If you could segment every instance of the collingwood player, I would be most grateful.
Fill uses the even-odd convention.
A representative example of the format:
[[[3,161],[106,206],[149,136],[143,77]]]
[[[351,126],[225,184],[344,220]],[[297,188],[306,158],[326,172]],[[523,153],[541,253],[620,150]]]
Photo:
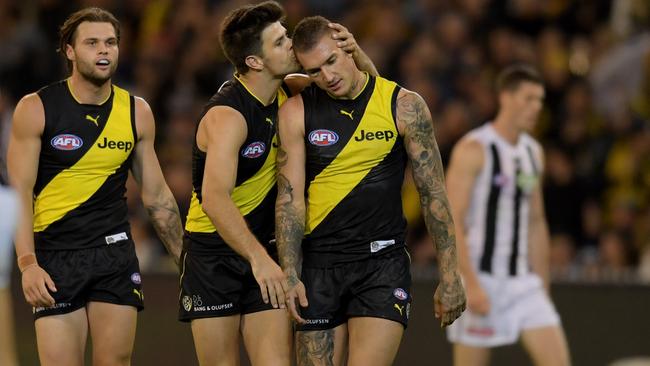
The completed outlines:
[[[536,365],[569,365],[569,354],[559,317],[549,297],[549,261],[548,257],[549,237],[543,206],[541,180],[544,164],[542,147],[528,133],[534,127],[543,104],[544,89],[541,77],[533,68],[518,64],[505,69],[498,78],[497,87],[500,108],[495,119],[468,133],[454,148],[447,174],[447,188],[456,226],[461,270],[468,295],[468,311],[446,331],[449,339],[454,345],[454,364],[460,366],[480,366],[489,364],[490,348],[514,343],[521,337],[522,343]]]

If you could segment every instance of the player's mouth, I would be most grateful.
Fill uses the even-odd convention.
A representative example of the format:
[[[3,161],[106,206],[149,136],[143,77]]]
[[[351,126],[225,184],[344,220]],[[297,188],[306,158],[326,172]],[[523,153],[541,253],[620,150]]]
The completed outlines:
[[[109,68],[111,63],[110,60],[106,59],[99,59],[96,63],[96,65],[99,69],[106,70]]]
[[[328,89],[329,87],[330,91],[334,92],[338,91],[341,87],[343,83],[342,84],[342,79],[338,79],[337,81],[331,84],[328,84]]]

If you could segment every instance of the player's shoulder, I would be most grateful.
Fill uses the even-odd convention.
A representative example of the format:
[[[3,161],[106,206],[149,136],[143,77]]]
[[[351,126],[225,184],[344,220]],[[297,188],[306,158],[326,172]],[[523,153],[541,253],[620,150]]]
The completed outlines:
[[[31,119],[38,118],[44,118],[44,106],[43,101],[37,91],[26,95],[21,98],[16,105],[14,112],[14,116],[18,119],[25,118]]]
[[[484,140],[480,138],[480,134],[475,133],[474,130],[464,135],[455,145],[453,149],[455,154],[461,153],[464,155],[469,155],[473,157],[480,157],[484,155],[485,145]]]
[[[475,128],[466,133],[454,146],[452,154],[457,155],[461,155],[469,159],[482,159],[486,146],[487,134],[485,130],[487,125],[483,125]]]
[[[302,94],[296,94],[285,101],[280,108],[278,113],[279,113],[280,118],[289,116],[291,114],[304,111],[303,96]]]
[[[536,148],[541,148],[541,145],[537,139],[536,139],[530,134],[526,132],[525,132],[521,134],[522,141],[524,144],[531,145]]]

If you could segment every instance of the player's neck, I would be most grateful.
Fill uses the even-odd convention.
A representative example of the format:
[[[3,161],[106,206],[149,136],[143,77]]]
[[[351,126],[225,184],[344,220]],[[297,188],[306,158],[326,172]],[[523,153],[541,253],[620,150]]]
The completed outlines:
[[[348,94],[341,99],[355,99],[363,90],[366,84],[369,77],[368,73],[361,71],[356,72],[356,77]]]
[[[236,76],[239,80],[262,104],[266,106],[270,104],[275,100],[278,90],[282,83],[283,78],[272,78],[261,72],[256,72],[251,70],[245,74],[236,74]]]
[[[497,134],[512,145],[516,145],[521,134],[511,117],[502,111],[501,111],[494,120],[493,124],[492,124]]]
[[[71,92],[76,101],[82,104],[87,104],[98,105],[102,104],[110,97],[111,91],[111,83],[110,79],[100,86],[98,86],[85,79],[79,74],[74,72],[67,81]]]

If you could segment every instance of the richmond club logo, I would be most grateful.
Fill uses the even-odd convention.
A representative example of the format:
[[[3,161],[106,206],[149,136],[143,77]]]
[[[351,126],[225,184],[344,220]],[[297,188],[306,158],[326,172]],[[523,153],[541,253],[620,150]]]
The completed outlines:
[[[265,144],[262,142],[257,141],[259,142],[254,142],[248,145],[242,152],[242,156],[248,158],[256,158],[262,155],[265,151]]]
[[[189,312],[191,310],[192,306],[192,300],[190,296],[185,295],[182,299],[182,303],[185,310]]]
[[[311,132],[308,137],[310,143],[317,146],[329,146],[335,144],[339,140],[339,136],[334,132],[329,130],[323,129],[319,129]]]
[[[79,137],[75,135],[69,134],[60,134],[51,139],[51,146],[59,150],[68,151],[79,149],[83,144],[83,140]]]

